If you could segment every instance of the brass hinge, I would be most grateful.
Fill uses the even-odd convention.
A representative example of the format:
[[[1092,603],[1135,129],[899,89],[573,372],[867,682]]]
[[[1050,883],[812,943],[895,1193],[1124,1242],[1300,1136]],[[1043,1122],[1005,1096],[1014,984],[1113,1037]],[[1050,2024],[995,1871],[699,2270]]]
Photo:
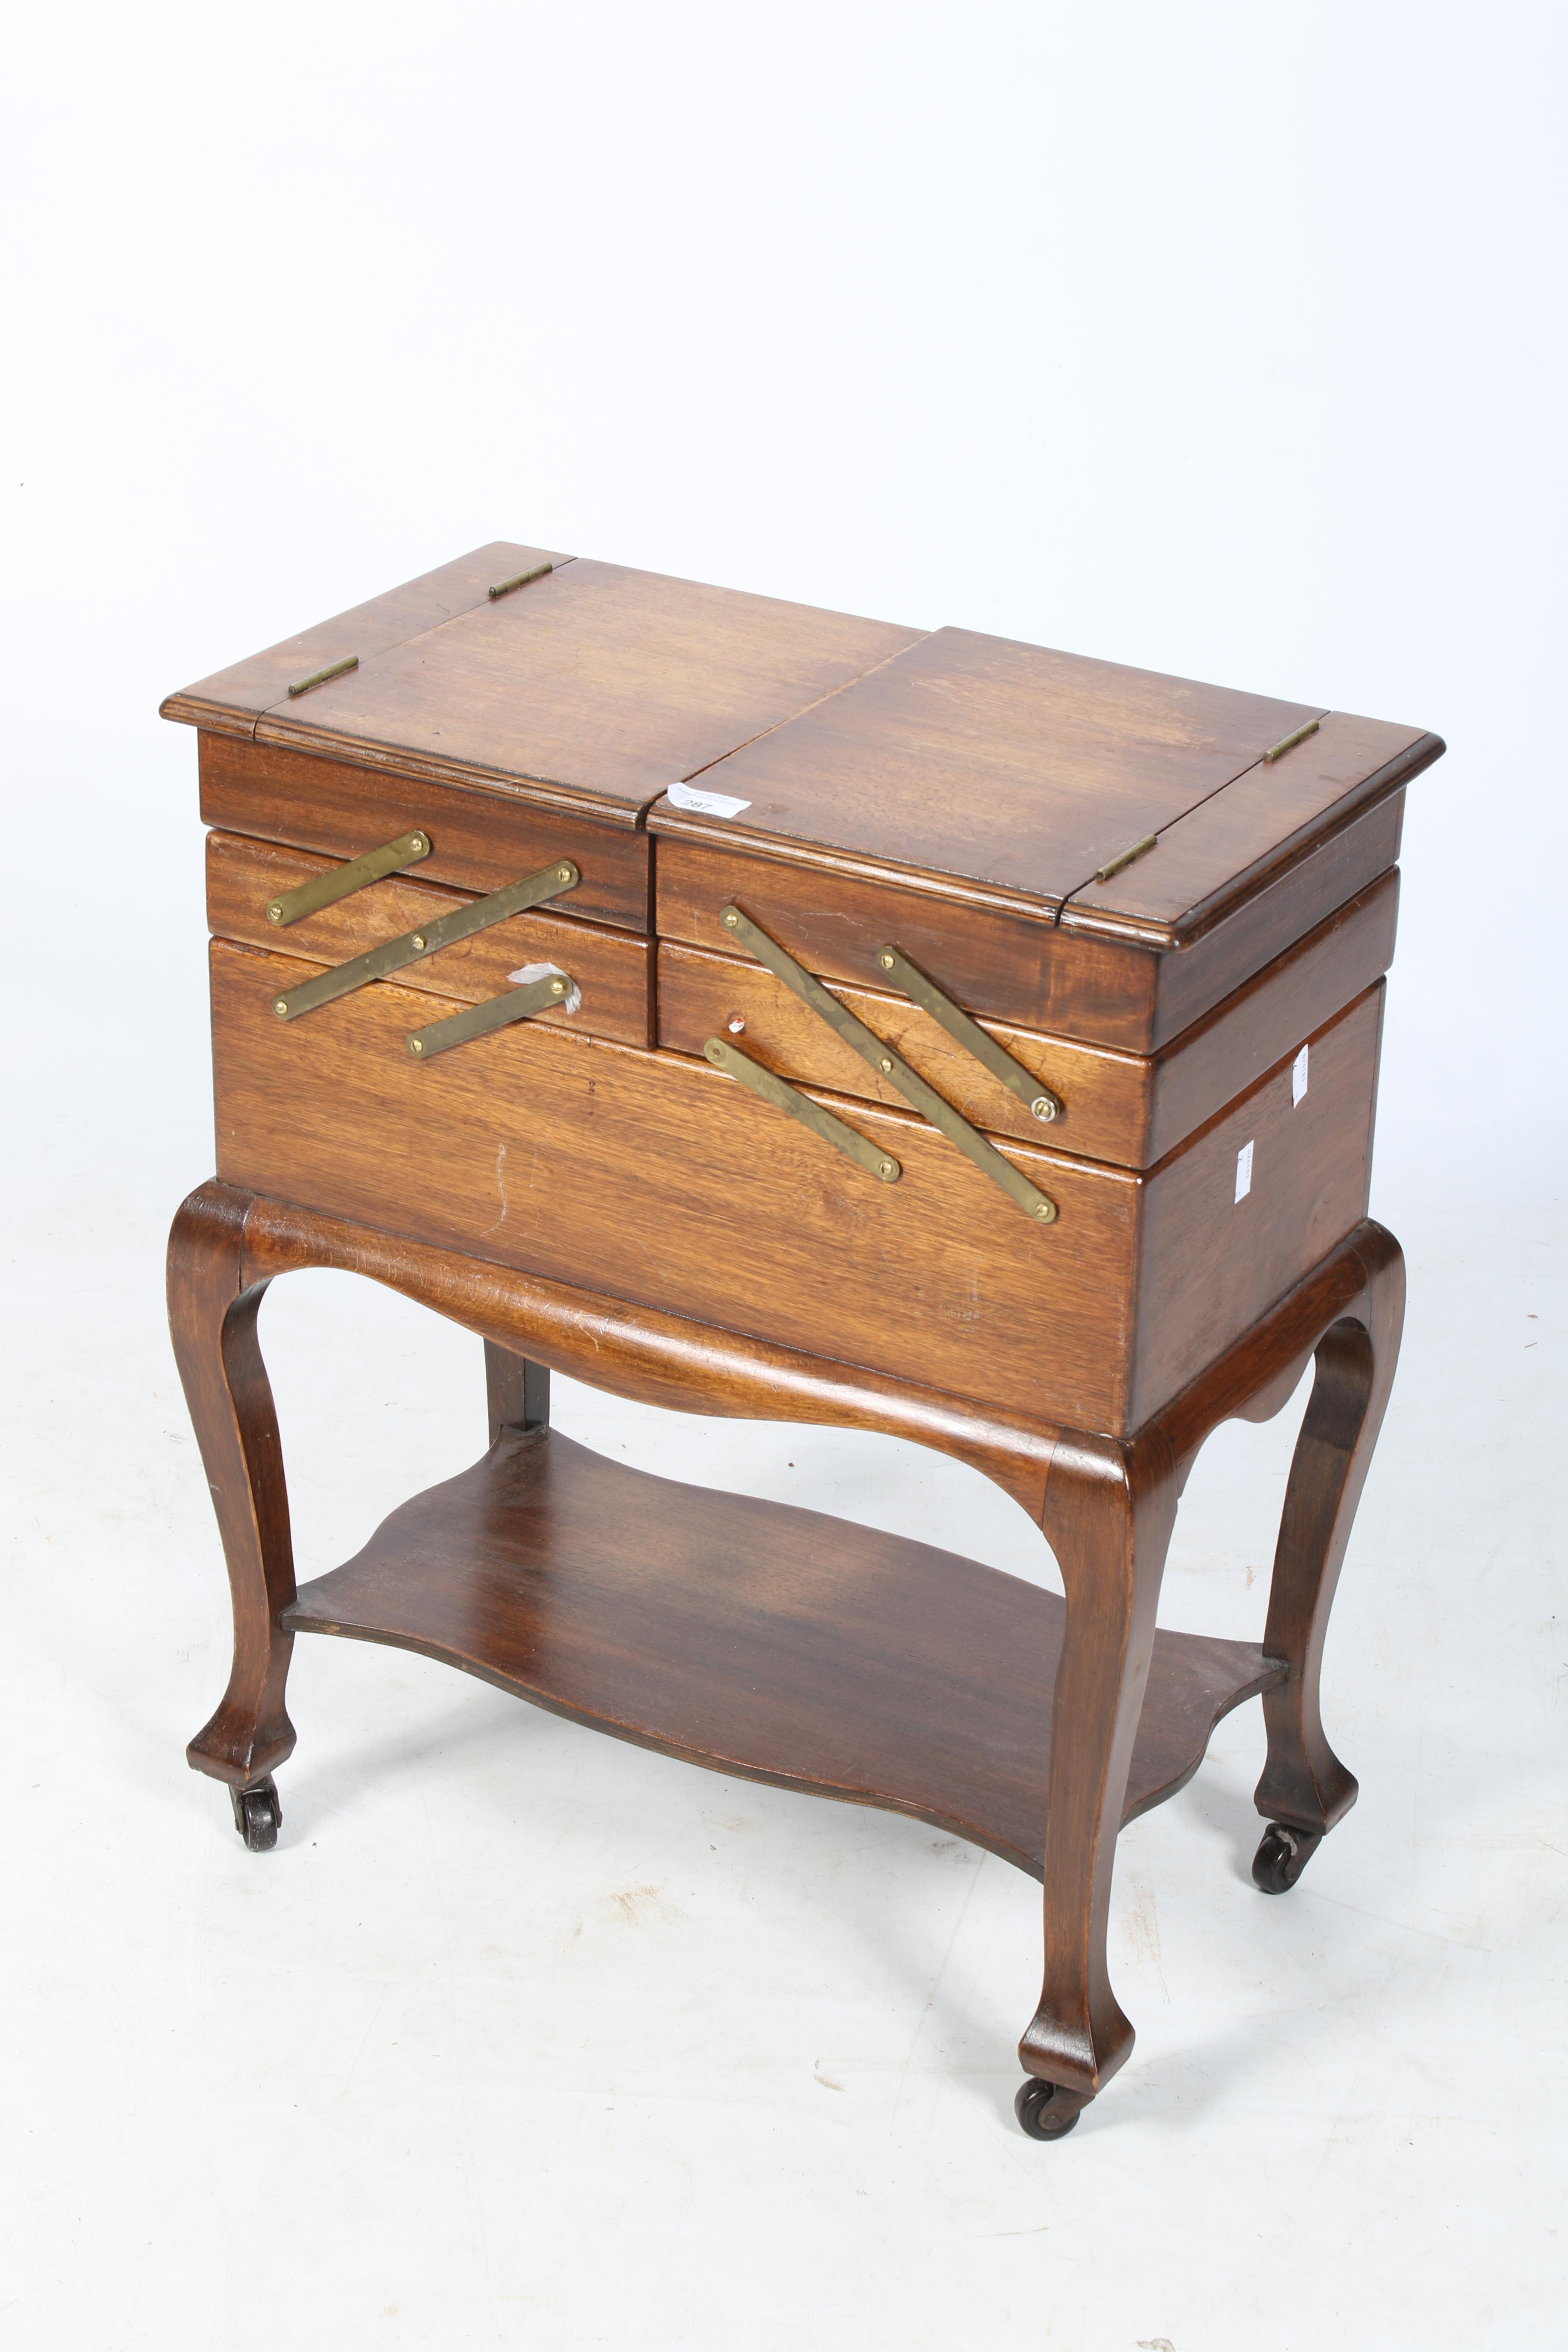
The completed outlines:
[[[267,921],[279,928],[287,927],[328,906],[332,905],[393,873],[422,860],[429,855],[431,845],[428,834],[417,830],[361,855],[341,866],[310,879],[267,904]]]
[[[488,592],[489,598],[494,601],[552,572],[552,562],[546,561],[531,568],[489,586]]]
[[[1157,845],[1158,835],[1152,834],[1121,852],[1096,871],[1095,880],[1104,883]]]
[[[357,668],[359,658],[356,654],[321,668],[300,680],[289,685],[287,691],[290,698],[298,697],[317,687]]]
[[[321,973],[271,1000],[273,1012],[284,1021],[300,1017],[500,921],[574,887],[581,876],[573,861],[563,860],[402,936],[389,940],[344,964]]]
[[[761,1099],[790,1116],[887,1184],[899,1181],[902,1171],[900,1161],[773,1073],[719,1037],[711,1037],[704,1045],[705,1058],[740,1082]]]
[[[1261,753],[1264,763],[1272,763],[1318,730],[1321,720],[1314,718]]]
[[[1058,1207],[885,1043],[874,1034],[777,943],[732,904],[721,908],[720,923],[808,1005],[880,1076],[886,1078],[905,1098],[1009,1196],[1025,1213],[1042,1224],[1056,1221]]]
[[[1061,1112],[1061,1101],[890,943],[881,946],[876,957],[879,969],[892,978],[907,996],[931,1017],[994,1076],[1027,1105],[1033,1116],[1043,1123],[1053,1121]]]
[[[472,1039],[529,1017],[571,996],[575,985],[569,975],[558,971],[528,984],[511,989],[504,995],[475,1003],[448,1017],[407,1034],[405,1042],[409,1054],[417,1059],[428,1059]]]

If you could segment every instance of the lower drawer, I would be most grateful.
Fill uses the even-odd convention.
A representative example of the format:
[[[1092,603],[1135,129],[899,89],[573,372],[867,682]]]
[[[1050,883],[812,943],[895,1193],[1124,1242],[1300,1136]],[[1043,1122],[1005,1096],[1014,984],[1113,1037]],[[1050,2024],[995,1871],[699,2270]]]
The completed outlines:
[[[421,1066],[404,1047],[429,1002],[395,982],[377,983],[291,1024],[275,1019],[268,1003],[313,967],[218,940],[212,950],[218,1174],[237,1185],[741,1332],[1087,1429],[1126,1433],[1241,1333],[1364,1215],[1383,994],[1381,982],[1311,1039],[1305,1092],[1285,1062],[1152,1171],[1142,1174],[998,1138],[1001,1148],[1060,1208],[1056,1224],[1038,1227],[935,1130],[910,1113],[817,1093],[816,1098],[903,1163],[902,1181],[884,1185],[706,1063],[527,1021]]]
[[[564,856],[574,860],[582,877],[573,895],[576,916],[647,934],[651,929],[649,836],[632,824],[598,823],[580,809],[533,800],[519,790],[486,791],[407,776],[390,769],[349,762],[205,732],[199,738],[201,814],[208,826],[250,838],[279,842],[342,863],[416,828],[429,834],[432,850],[419,870],[426,880],[476,894],[489,893]]]
[[[980,1024],[1060,1101],[1047,1138],[1058,1150],[1135,1168],[1152,1167],[1387,971],[1394,947],[1399,877],[1394,868],[1362,892],[1173,1043],[1153,1055],[1132,1055],[989,1019]],[[711,1035],[728,1036],[761,1064],[797,1084],[825,1087],[900,1108],[903,1097],[764,965],[665,940],[658,960],[658,1043],[697,1055]],[[1037,1143],[1043,1132],[1027,1106],[910,999],[838,981],[829,991],[976,1127]]]
[[[408,968],[398,977],[401,987],[468,1003],[500,995],[515,969],[552,961],[569,973],[583,992],[577,1025],[627,1044],[652,1044],[653,943],[651,940],[538,908],[506,919]],[[286,934],[289,948],[313,963],[334,966],[471,902],[468,897],[404,874],[387,877],[303,919]],[[266,843],[215,832],[207,837],[207,906],[209,928],[216,936],[268,947],[281,936],[266,920],[268,902],[341,862]],[[558,1022],[566,1016],[552,1010],[536,1017]],[[421,1018],[433,1022],[439,1013],[426,1006]]]

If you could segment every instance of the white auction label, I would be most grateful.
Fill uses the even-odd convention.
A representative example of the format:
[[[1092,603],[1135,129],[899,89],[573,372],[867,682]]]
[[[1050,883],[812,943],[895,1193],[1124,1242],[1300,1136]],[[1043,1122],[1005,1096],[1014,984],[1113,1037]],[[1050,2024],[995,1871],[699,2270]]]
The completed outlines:
[[[1291,1076],[1292,1106],[1298,1106],[1308,1092],[1310,1046],[1303,1045],[1293,1063]]]
[[[1237,1152],[1235,1191],[1235,1202],[1239,1202],[1248,1195],[1251,1188],[1254,1146],[1255,1139],[1249,1139]]]
[[[510,973],[507,978],[512,984],[527,986],[546,979],[558,976],[570,982],[570,977],[557,965],[547,961],[528,964]],[[574,1013],[581,1007],[582,998],[580,986],[573,982],[567,994],[561,1000],[558,1009],[568,1013]]]
[[[752,804],[749,800],[702,790],[677,782],[668,786],[667,796],[671,804],[682,810],[728,818],[733,817]]]

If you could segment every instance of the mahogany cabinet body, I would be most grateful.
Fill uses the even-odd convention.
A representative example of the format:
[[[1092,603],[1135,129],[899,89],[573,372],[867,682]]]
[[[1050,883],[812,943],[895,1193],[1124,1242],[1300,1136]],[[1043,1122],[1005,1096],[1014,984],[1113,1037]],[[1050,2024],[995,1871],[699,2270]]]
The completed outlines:
[[[1383,984],[1376,983],[1308,1042],[1310,1085],[1295,1103],[1291,1063],[1280,1065],[1148,1174],[1006,1141],[1009,1155],[1059,1206],[1057,1225],[1040,1228],[941,1136],[907,1109],[820,1097],[901,1164],[900,1181],[883,1185],[700,1059],[576,1034],[572,1023],[527,1022],[424,1066],[409,1056],[404,1039],[439,1011],[395,982],[380,983],[292,1024],[277,1021],[269,1005],[316,967],[216,942],[212,956],[218,1175],[230,1184],[372,1225],[886,1374],[911,1371],[942,1391],[1119,1436],[1130,1433],[1308,1271],[1365,1215]],[[1250,1146],[1251,1191],[1237,1202],[1237,1157]]]
[[[1398,1345],[1398,1251],[1367,1219],[1384,978],[1393,954],[1405,787],[1443,747],[1432,735],[953,631],[900,628],[498,542],[170,698],[165,713],[197,725],[207,846],[217,1174],[181,1212],[171,1249],[171,1318],[228,1555],[237,1620],[234,1678],[191,1759],[237,1790],[237,1822],[266,1822],[271,1770],[292,1748],[283,1685],[295,1631],[405,1643],[604,1728],[722,1769],[919,1813],[1003,1853],[1046,1884],[1046,1986],[1022,2048],[1037,2137],[1065,2131],[1131,2045],[1104,1969],[1105,1916],[1117,1827],[1195,1770],[1217,1715],[1261,1691],[1270,1736],[1263,1801],[1299,1864],[1355,1795],[1321,1732],[1317,1677],[1329,1603]],[[396,1513],[356,1560],[299,1593],[255,1310],[276,1273],[349,1264],[464,1322],[487,1342],[493,1444],[479,1467]],[[548,1430],[548,1367],[680,1409],[845,1422],[945,1447],[995,1478],[1028,1510],[1058,1559],[1066,1601],[924,1548],[617,1472]],[[1185,1468],[1219,1419],[1277,1411],[1314,1351],[1320,1376],[1297,1455],[1262,1647],[1155,1633],[1160,1569]],[[432,1023],[516,1012],[541,972],[560,982],[552,1001],[442,1050]],[[352,892],[340,868],[398,839],[418,847]],[[398,940],[374,979],[308,986]],[[516,912],[479,903],[535,876]]]

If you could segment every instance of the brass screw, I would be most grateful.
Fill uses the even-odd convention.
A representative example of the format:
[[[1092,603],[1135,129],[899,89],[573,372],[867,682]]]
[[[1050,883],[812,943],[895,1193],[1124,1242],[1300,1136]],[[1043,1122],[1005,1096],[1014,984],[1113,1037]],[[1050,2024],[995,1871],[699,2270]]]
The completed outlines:
[[[569,865],[563,865],[557,868],[557,879],[563,885],[570,883],[574,878],[574,868]]]
[[[885,1158],[879,1164],[879,1172],[883,1179],[890,1181],[897,1171],[895,1161]]]
[[[410,1036],[407,1041],[409,1051],[416,1055],[422,1055],[424,1049],[422,1040],[416,1036]]]
[[[557,996],[563,996],[566,992],[566,982],[562,978],[558,977],[552,980],[552,993]]]
[[[1030,1108],[1033,1116],[1042,1122],[1053,1121],[1058,1114],[1058,1106],[1051,1097],[1043,1096],[1031,1102]]]
[[[274,902],[267,908],[267,917],[269,921],[275,923],[280,922],[282,918],[282,908],[281,902]]]
[[[416,833],[411,838],[411,853],[417,855],[428,846],[425,837],[422,834]]]
[[[880,1061],[879,1066],[884,1074],[891,1074],[894,1066],[893,1061],[889,1057],[883,1056]]]
[[[1047,1202],[1042,1201],[1036,1206],[1034,1213],[1040,1222],[1048,1223],[1053,1221],[1056,1213],[1054,1207]]]
[[[426,945],[426,937],[423,933],[416,932],[411,936],[411,944],[416,950],[423,950]]]
[[[733,908],[725,911],[721,918],[724,926],[732,929],[738,926],[739,915]]]
[[[286,998],[279,997],[274,1000],[272,1008],[279,1016],[285,1016],[288,1009]]]
[[[891,952],[884,950],[879,955],[879,963],[883,970],[892,971],[894,963],[894,958]]]

